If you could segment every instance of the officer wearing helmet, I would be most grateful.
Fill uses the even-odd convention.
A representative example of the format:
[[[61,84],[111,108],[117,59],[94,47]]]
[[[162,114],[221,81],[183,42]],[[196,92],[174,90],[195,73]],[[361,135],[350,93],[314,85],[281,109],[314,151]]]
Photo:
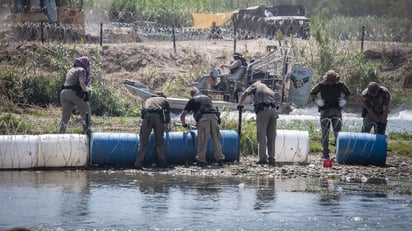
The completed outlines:
[[[375,126],[375,133],[384,135],[386,129],[388,114],[389,112],[390,94],[387,88],[379,85],[375,82],[370,82],[367,87],[362,93],[361,97],[363,108],[362,112],[363,122],[362,132],[370,132],[373,126]]]
[[[229,64],[224,64],[223,63],[222,68],[227,67],[225,68],[229,68],[231,74],[232,73],[233,73],[242,66],[247,66],[247,62],[246,61],[243,57],[242,54],[238,53],[239,52],[234,52],[232,55],[234,60],[233,61],[232,63],[228,65]]]
[[[319,83],[311,90],[310,95],[312,99],[318,106],[318,110],[320,113],[320,121],[322,132],[321,139],[322,149],[322,159],[330,159],[329,151],[329,136],[330,126],[332,123],[335,140],[336,141],[338,133],[341,129],[342,123],[342,116],[341,109],[346,105],[347,99],[350,95],[350,91],[346,84],[339,80],[339,75],[333,70],[327,71],[323,77],[323,81]]]

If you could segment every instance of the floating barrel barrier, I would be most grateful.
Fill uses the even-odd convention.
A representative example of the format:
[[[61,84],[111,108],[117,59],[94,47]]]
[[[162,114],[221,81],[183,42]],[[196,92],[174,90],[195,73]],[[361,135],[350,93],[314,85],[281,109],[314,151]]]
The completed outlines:
[[[139,142],[138,135],[134,133],[92,133],[90,143],[91,143],[90,150],[90,165],[130,165],[135,163]]]
[[[309,131],[287,130],[277,130],[276,142],[275,147],[275,158],[276,162],[283,163],[308,163],[309,161],[308,155],[310,150],[309,137]]]
[[[387,140],[385,135],[365,133],[339,132],[338,137],[336,149],[336,162],[343,164],[351,164],[370,165],[383,166],[386,164],[387,148]]]
[[[0,168],[5,169],[15,169],[45,167],[68,167],[92,165],[132,165],[135,161],[139,146],[139,138],[137,134],[133,133],[92,133],[90,140],[90,147],[86,135],[76,134],[56,134],[34,135],[10,135],[0,136]],[[164,138],[164,142],[167,161],[172,164],[182,164],[194,161],[197,150],[197,131],[187,131],[185,132],[173,132],[165,133]],[[240,142],[238,134],[234,131],[225,130],[221,130],[221,143],[225,160],[230,161],[238,160],[240,153]],[[151,134],[147,151],[145,158],[145,164],[155,163],[155,146],[154,135]],[[209,138],[206,154],[207,161],[214,161],[214,146],[211,138]]]
[[[2,135],[0,138],[0,168],[5,169],[17,169],[32,168],[37,165],[39,150],[39,137],[34,135]]]
[[[139,138],[137,134],[131,133],[93,133],[91,137],[90,164],[95,165],[130,165],[134,164],[137,155],[139,143]],[[189,131],[187,132],[173,132],[165,133],[164,138],[164,149],[168,163],[175,164],[182,164],[194,161],[195,159],[197,148],[197,144],[196,131]],[[237,160],[239,158],[240,150],[240,142],[238,134],[235,131],[221,130],[222,139],[221,140],[223,152],[227,161]],[[156,159],[155,152],[155,144],[154,135],[151,134],[144,162],[146,164],[154,163]],[[206,156],[207,160],[212,161],[214,158],[214,149],[212,140],[209,138]]]
[[[39,154],[38,163],[36,167],[78,167],[87,165],[88,155],[88,143],[86,135],[78,134],[45,134],[39,136],[40,140],[39,149]]]
[[[166,157],[168,163],[173,164],[181,164],[194,161],[195,159],[195,148],[194,144],[196,139],[193,132],[169,132],[164,134],[164,149]],[[156,163],[155,140],[153,132],[150,136],[149,146],[146,152],[145,159],[145,163]]]

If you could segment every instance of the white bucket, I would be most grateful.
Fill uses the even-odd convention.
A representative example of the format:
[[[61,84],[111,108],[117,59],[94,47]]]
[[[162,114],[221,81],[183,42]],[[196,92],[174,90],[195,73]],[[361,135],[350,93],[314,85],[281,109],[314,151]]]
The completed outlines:
[[[40,135],[40,141],[39,156],[38,163],[36,167],[61,167],[82,166],[86,166],[88,158],[88,144],[86,135],[78,134],[46,134],[44,135]]]
[[[2,135],[0,138],[0,169],[16,169],[31,168],[36,166],[38,158],[39,146],[39,137],[32,135]]]
[[[309,138],[309,131],[287,130],[277,130],[276,142],[275,147],[275,158],[276,162],[283,163],[309,163],[309,159],[308,157],[310,149]]]

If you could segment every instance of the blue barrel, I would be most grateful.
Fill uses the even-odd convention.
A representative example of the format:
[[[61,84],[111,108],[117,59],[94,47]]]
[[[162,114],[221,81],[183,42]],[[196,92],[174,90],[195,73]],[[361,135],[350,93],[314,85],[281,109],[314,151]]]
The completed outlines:
[[[164,147],[166,158],[168,163],[173,164],[183,164],[189,162],[195,161],[195,138],[193,132],[169,132],[164,134]],[[145,156],[144,163],[155,163],[156,161],[155,139],[153,132],[150,136],[149,144]]]
[[[90,156],[90,161],[89,161],[91,165],[127,165],[134,164],[137,154],[139,142],[138,135],[134,133],[92,133],[91,139]]]
[[[91,137],[90,160],[90,165],[130,165],[134,164],[137,155],[139,143],[139,138],[137,134],[131,133],[93,133]],[[197,149],[197,131],[188,131],[186,132],[173,132],[165,133],[164,138],[165,152],[168,163],[173,164],[183,164],[195,161]],[[225,130],[221,130],[221,141],[223,152],[227,161],[233,161],[238,159],[240,154],[240,140],[238,135],[235,131]],[[156,163],[155,143],[154,134],[152,133],[149,139],[149,143],[144,161],[145,164]],[[214,146],[211,138],[209,138],[206,154],[207,161],[214,161]]]
[[[228,161],[234,161],[239,159],[240,153],[240,140],[239,136],[237,132],[232,130],[220,130],[221,136],[221,143],[223,151],[223,153],[225,156],[225,160]],[[209,137],[206,153],[206,160],[209,161],[214,161],[214,148],[213,141],[211,137]],[[197,131],[192,131],[194,135],[195,138],[196,136],[195,145],[195,152],[197,155]]]
[[[383,166],[386,164],[387,148],[387,140],[385,135],[365,133],[339,132],[338,137],[336,149],[336,162],[343,164],[351,164],[368,165]]]

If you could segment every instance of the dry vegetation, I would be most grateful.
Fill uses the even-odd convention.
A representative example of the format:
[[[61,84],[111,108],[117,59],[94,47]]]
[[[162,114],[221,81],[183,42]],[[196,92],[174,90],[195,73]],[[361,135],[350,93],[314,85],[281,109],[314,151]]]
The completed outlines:
[[[66,51],[76,49],[79,54],[95,57],[97,53],[101,62],[101,67],[93,66],[94,78],[103,78],[117,88],[118,94],[133,98],[139,103],[140,99],[131,95],[121,84],[122,79],[140,80],[152,88],[165,91],[169,96],[180,97],[187,97],[187,85],[198,78],[202,73],[206,73],[211,63],[219,65],[231,62],[231,54],[234,49],[234,41],[212,40],[203,41],[177,41],[175,50],[172,41],[162,42],[147,41],[140,43],[105,44],[101,45],[95,44],[69,44],[63,45]],[[402,44],[366,43],[364,47],[366,58],[374,61],[381,62],[384,66],[382,73],[384,84],[401,92],[411,92],[412,86],[412,50],[408,45]],[[52,62],[46,59],[56,53],[60,45],[52,43],[36,43],[32,42],[20,43],[2,43],[0,51],[0,67],[4,70],[12,70],[27,53],[41,51],[47,54],[45,60],[30,60],[43,68],[31,69],[28,75],[34,76],[56,74],[50,67]],[[266,51],[267,45],[279,45],[279,41],[261,39],[259,40],[241,40],[236,42],[236,50],[242,53],[249,60],[262,56]],[[294,46],[307,55],[312,48],[310,42],[298,40]],[[310,57],[302,57],[295,51],[296,62],[307,63]],[[346,44],[339,44],[341,49],[346,49]],[[314,77],[315,82],[319,77],[315,70]],[[359,101],[355,96],[352,101]],[[2,112],[9,109],[3,107]],[[96,69],[102,70],[96,73]],[[360,47],[359,43],[354,45]]]

